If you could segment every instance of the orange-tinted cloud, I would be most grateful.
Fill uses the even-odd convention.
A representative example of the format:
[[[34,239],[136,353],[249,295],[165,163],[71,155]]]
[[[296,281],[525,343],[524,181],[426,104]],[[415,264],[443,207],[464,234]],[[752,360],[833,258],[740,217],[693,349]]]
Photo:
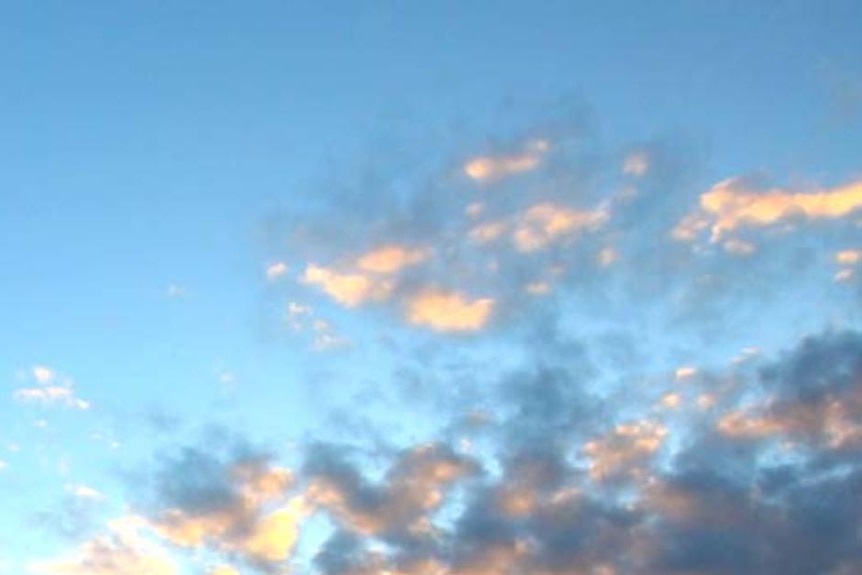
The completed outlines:
[[[543,158],[550,149],[550,143],[544,140],[537,140],[529,143],[521,154],[486,156],[476,157],[465,164],[463,168],[465,174],[475,181],[486,182],[498,180],[535,169],[540,165]]]
[[[553,203],[547,202],[535,205],[525,211],[517,220],[513,234],[513,241],[517,249],[522,252],[531,252],[544,248],[553,243],[581,231],[592,230],[602,226],[608,219],[607,213],[601,210],[591,211],[578,211]]]
[[[150,522],[152,529],[161,537],[180,547],[191,548],[209,547],[222,552],[237,555],[254,564],[272,564],[286,560],[291,556],[302,521],[313,511],[303,495],[288,496],[288,490],[293,484],[293,475],[285,469],[257,464],[238,464],[232,468],[231,476],[237,487],[239,498],[232,504],[205,510],[169,509],[161,513]]]
[[[848,249],[846,250],[842,250],[835,254],[835,263],[842,265],[854,265],[862,261],[862,250],[858,249]]]
[[[469,299],[461,294],[432,289],[428,289],[410,298],[407,304],[407,319],[411,324],[428,327],[436,331],[447,332],[462,332],[475,331],[484,327],[491,317],[495,302],[490,298]]]
[[[411,249],[396,245],[387,245],[367,253],[357,259],[357,267],[363,271],[384,274],[396,273],[406,267],[418,264],[430,258],[430,251],[425,249]]]
[[[780,437],[793,440],[820,441],[831,447],[838,448],[850,445],[862,445],[862,424],[859,419],[862,414],[862,392],[858,391],[853,393],[829,397],[823,400],[806,403],[785,401],[775,402],[749,409],[730,411],[718,421],[717,428],[723,434],[730,437],[753,439],[759,438]]]
[[[661,424],[649,421],[639,421],[634,423],[619,425],[610,433],[587,443],[583,448],[584,452],[591,460],[590,474],[596,481],[631,474],[640,465],[649,459],[661,446],[667,433],[667,428]]]
[[[176,575],[179,571],[178,567],[169,557],[163,548],[145,537],[142,532],[147,523],[140,517],[129,516],[110,522],[107,534],[97,536],[84,543],[73,557],[66,559],[36,562],[30,565],[30,572],[45,575]]]
[[[756,191],[747,186],[744,180],[736,178],[718,183],[700,197],[699,211],[684,218],[673,231],[674,238],[683,241],[693,240],[700,232],[709,229],[712,242],[719,241],[729,233],[744,227],[762,227],[771,226],[800,216],[812,219],[838,219],[852,214],[862,208],[862,181],[806,193],[799,193],[780,188],[763,191]]]
[[[388,298],[393,288],[392,283],[367,274],[353,273],[341,273],[325,267],[309,264],[300,280],[304,283],[319,286],[322,290],[339,303],[347,307],[355,307],[369,301],[379,301]]]

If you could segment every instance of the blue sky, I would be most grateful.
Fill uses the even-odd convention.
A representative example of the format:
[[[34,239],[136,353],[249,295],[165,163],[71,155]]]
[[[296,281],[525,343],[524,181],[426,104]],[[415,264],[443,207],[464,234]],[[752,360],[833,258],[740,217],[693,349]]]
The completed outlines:
[[[862,316],[862,6],[852,1],[666,2],[230,2],[12,2],[0,6],[0,260],[3,327],[0,337],[0,574],[211,575],[278,573],[445,575],[506,572],[541,574],[855,573],[862,570],[859,506],[843,506],[862,486]]]

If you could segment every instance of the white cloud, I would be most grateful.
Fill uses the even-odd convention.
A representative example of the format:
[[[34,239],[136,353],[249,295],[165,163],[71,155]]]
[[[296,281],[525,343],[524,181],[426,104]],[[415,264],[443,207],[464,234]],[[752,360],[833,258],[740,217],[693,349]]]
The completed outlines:
[[[623,173],[633,176],[642,176],[647,173],[650,167],[650,162],[649,157],[644,151],[640,151],[631,154],[624,159],[623,166]]]
[[[275,280],[284,275],[288,272],[288,266],[283,262],[276,262],[271,264],[267,267],[265,271],[266,275],[269,280]]]
[[[62,376],[53,369],[43,366],[36,366],[31,371],[32,379],[36,385],[18,389],[13,392],[13,397],[18,400],[24,402],[38,403],[48,405],[55,405],[82,410],[86,410],[91,407],[91,403],[76,396],[74,390],[74,383],[70,378]]]

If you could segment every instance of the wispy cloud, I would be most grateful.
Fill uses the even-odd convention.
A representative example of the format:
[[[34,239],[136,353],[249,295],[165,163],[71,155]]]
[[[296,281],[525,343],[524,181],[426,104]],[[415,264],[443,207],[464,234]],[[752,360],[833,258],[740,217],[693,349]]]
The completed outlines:
[[[145,523],[140,517],[126,516],[110,523],[106,534],[98,536],[84,543],[74,556],[67,559],[34,562],[28,567],[31,573],[51,575],[175,575],[180,572],[178,565],[170,558],[167,549],[143,535]]]
[[[32,369],[31,379],[36,385],[17,389],[13,392],[13,396],[20,401],[50,405],[58,405],[64,407],[82,410],[88,410],[91,406],[90,402],[77,397],[74,390],[74,383],[70,378],[57,373],[54,369],[44,366],[37,366]]]

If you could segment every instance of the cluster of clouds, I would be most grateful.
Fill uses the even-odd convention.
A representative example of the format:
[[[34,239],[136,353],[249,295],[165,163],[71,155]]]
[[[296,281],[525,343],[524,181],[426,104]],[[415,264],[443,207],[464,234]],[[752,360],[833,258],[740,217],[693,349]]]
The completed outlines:
[[[862,333],[830,330],[807,337],[776,358],[751,359],[709,372],[685,368],[669,373],[655,394],[677,393],[680,401],[672,407],[620,401],[611,407],[591,390],[581,368],[568,363],[563,352],[500,379],[488,392],[492,398],[481,418],[469,413],[450,414],[453,423],[433,441],[374,452],[374,464],[353,445],[321,441],[308,442],[294,471],[279,466],[274,454],[222,437],[164,455],[147,483],[137,509],[109,524],[106,532],[86,541],[72,557],[31,565],[33,572],[51,575],[172,575],[183,572],[175,556],[192,551],[208,574],[315,572],[327,575],[529,573],[553,575],[819,573],[846,575],[862,570],[862,505]],[[308,564],[295,564],[303,533],[319,514],[329,518],[328,535]],[[546,342],[562,350],[566,342]],[[460,425],[469,415],[472,425]]]
[[[594,356],[599,344],[595,331],[571,323],[606,317],[622,333],[645,317],[703,301],[705,286],[736,281],[748,291],[756,283],[733,267],[792,244],[788,239],[829,226],[842,245],[829,244],[825,265],[840,283],[854,283],[861,248],[850,241],[862,218],[862,182],[819,188],[763,187],[741,176],[704,187],[690,206],[661,147],[641,146],[600,162],[577,135],[559,132],[525,137],[439,169],[407,195],[360,190],[361,202],[344,196],[273,231],[277,254],[264,268],[265,279],[285,297],[282,319],[291,331],[309,335],[318,351],[348,346],[332,319],[350,316],[429,333],[447,354],[447,334],[464,349],[490,331],[518,353],[492,367],[464,360],[470,392],[443,405],[430,436],[403,444],[360,435],[349,442],[317,438],[302,443],[298,460],[286,467],[278,454],[223,435],[164,454],[134,491],[128,511],[65,558],[31,564],[31,571],[45,575],[176,575],[190,569],[210,575],[310,572],[326,575],[487,575],[503,573],[541,575],[851,574],[862,571],[862,333],[834,327],[806,335],[777,356],[746,347],[737,358],[718,367],[699,355],[656,373],[619,375],[611,386]],[[35,368],[16,398],[87,409],[70,382],[46,368]],[[626,341],[633,356],[660,352],[635,336]],[[404,418],[418,410],[407,393]],[[309,551],[308,533],[324,542]]]
[[[143,488],[138,490],[139,502],[124,515],[108,523],[106,531],[86,541],[70,557],[33,563],[30,572],[57,575],[112,575],[121,573],[137,575],[173,575],[183,572],[177,553],[208,554],[224,558],[222,562],[210,562],[205,565],[208,575],[231,575],[239,572],[230,562],[239,563],[250,569],[271,572],[276,565],[289,559],[294,549],[299,525],[310,509],[306,496],[293,494],[294,476],[290,471],[274,463],[268,453],[251,449],[244,443],[226,439],[226,445],[216,445],[224,438],[220,437],[204,444],[187,447],[160,461]]]
[[[470,334],[504,324],[535,300],[582,288],[587,283],[612,285],[613,278],[624,277],[632,293],[642,289],[645,274],[664,277],[695,298],[699,288],[697,282],[740,259],[750,259],[766,247],[769,255],[806,227],[815,232],[827,224],[849,237],[862,226],[862,182],[854,180],[830,187],[769,187],[742,175],[706,187],[691,206],[689,189],[682,191],[670,153],[659,145],[644,145],[600,159],[579,149],[587,145],[579,134],[560,132],[552,136],[529,135],[486,153],[439,168],[406,200],[385,190],[361,189],[366,205],[358,214],[337,197],[318,214],[307,214],[273,232],[276,251],[292,254],[266,267],[268,281],[288,286],[295,305],[333,304],[342,311],[357,312],[362,308],[382,308],[402,324],[439,333]],[[852,243],[835,247],[836,282],[854,283],[860,248]]]

